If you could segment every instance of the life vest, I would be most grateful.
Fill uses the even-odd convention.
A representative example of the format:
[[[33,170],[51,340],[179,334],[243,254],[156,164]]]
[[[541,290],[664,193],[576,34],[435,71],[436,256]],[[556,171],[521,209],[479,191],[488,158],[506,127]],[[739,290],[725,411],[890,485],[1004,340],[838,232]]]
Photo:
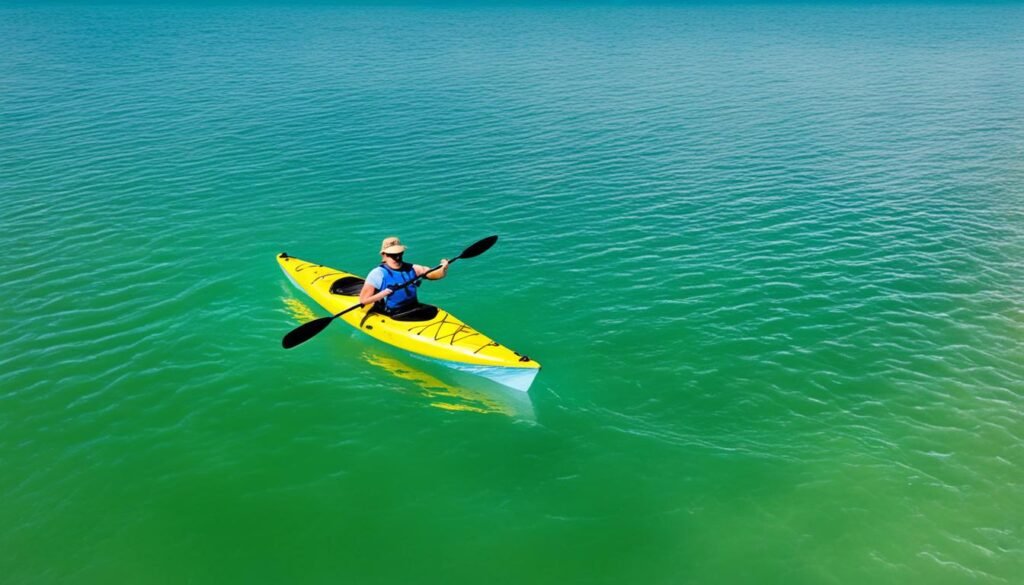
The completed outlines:
[[[412,284],[401,290],[396,290],[400,286],[415,279],[417,275],[412,264],[403,263],[400,269],[396,270],[392,269],[384,263],[380,263],[384,274],[382,285],[382,289],[389,288],[394,291],[382,301],[383,304],[379,308],[388,313],[399,311],[410,308],[418,304],[417,297],[417,285]]]

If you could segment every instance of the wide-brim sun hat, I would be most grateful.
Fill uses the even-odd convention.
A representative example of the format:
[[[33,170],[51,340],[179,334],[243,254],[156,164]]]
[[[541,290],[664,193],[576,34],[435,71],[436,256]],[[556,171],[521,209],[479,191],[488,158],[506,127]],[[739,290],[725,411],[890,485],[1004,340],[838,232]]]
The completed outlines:
[[[398,237],[388,237],[383,240],[381,246],[381,253],[388,254],[397,254],[402,253],[406,250],[406,246],[402,244]]]

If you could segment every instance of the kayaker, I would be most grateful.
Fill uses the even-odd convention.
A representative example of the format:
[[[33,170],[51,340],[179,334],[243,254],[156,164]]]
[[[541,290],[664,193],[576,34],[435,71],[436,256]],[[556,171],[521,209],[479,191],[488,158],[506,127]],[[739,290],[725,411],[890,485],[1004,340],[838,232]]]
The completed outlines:
[[[403,256],[406,248],[397,237],[389,237],[382,240],[381,251],[382,263],[370,271],[360,292],[359,301],[364,305],[377,303],[377,310],[390,316],[410,310],[418,305],[416,284],[397,291],[393,290],[401,285],[427,273],[431,268],[405,262]],[[439,280],[446,276],[449,261],[443,258],[440,262],[441,268],[426,275],[426,279]]]

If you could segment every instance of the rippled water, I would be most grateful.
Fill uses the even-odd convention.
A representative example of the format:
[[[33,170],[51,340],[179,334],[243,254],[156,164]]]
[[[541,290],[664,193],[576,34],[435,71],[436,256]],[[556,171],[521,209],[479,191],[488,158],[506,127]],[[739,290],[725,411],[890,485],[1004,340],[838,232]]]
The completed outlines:
[[[906,6],[739,6],[591,8],[65,7],[0,9],[0,237],[6,260],[0,303],[0,573],[5,583],[338,583],[1015,583],[1024,571],[1024,337],[1024,99],[1024,11],[1019,6],[921,5]],[[321,311],[290,286],[273,261],[280,250],[352,271],[369,270],[381,237],[401,234],[414,260],[428,265],[493,232],[502,239],[487,255],[455,265],[448,280],[424,287],[424,296],[546,366],[527,397],[413,358],[337,325],[295,351],[280,350],[281,335]]]

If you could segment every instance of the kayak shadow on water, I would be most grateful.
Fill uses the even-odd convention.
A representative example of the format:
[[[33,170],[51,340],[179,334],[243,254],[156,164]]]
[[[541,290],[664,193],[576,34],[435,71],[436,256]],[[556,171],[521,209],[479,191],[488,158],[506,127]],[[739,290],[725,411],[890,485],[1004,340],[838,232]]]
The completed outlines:
[[[445,410],[482,414],[500,414],[521,420],[535,422],[533,406],[528,393],[513,390],[485,378],[450,368],[445,365],[406,354],[353,331],[353,337],[358,338],[363,348],[360,357],[366,362],[385,371],[393,377],[412,383],[413,388],[404,383],[398,390],[412,389],[414,393],[426,399],[429,406]],[[291,296],[285,296],[282,300],[288,313],[300,324],[317,318],[316,313],[300,300]],[[418,362],[414,366],[411,361]]]

